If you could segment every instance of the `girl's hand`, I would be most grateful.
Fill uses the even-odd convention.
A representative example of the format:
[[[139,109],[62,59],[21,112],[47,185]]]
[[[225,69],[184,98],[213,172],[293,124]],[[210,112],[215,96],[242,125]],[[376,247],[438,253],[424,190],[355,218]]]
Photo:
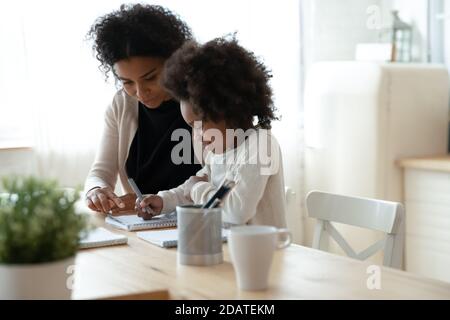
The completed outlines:
[[[135,205],[135,209],[137,213],[138,216],[143,218],[145,220],[149,220],[153,217],[160,214],[163,207],[163,200],[160,196],[154,195],[146,195],[141,202],[137,199],[136,198]],[[146,208],[150,208],[150,213],[149,213],[144,209]]]
[[[207,182],[209,181],[208,176],[206,174],[202,176],[192,176],[185,182],[184,195],[186,198],[191,200],[190,194],[191,190],[195,184],[202,181]]]
[[[107,187],[100,187],[89,190],[86,196],[86,205],[92,210],[98,212],[106,213],[110,211],[113,207],[124,208],[125,204],[122,199],[115,194],[111,188]]]

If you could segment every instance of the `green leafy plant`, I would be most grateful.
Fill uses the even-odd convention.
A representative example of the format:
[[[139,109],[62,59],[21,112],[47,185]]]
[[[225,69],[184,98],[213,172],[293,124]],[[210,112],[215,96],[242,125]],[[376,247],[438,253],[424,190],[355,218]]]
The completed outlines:
[[[81,233],[86,227],[86,218],[79,214],[75,213],[75,203],[79,198],[79,192],[66,190],[59,187],[56,181],[40,179],[32,177],[3,178],[2,183],[4,193],[0,194],[0,263],[9,264],[25,264],[51,262],[74,256],[78,248]]]

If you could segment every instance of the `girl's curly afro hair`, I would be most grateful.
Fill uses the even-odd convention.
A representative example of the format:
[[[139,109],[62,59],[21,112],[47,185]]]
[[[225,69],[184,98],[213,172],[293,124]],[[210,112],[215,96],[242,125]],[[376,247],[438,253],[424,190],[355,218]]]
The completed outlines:
[[[166,62],[162,77],[162,84],[176,99],[190,102],[195,113],[201,115],[203,120],[219,121],[224,120],[230,127],[247,129],[253,126],[255,117],[258,121],[257,126],[266,129],[270,129],[272,120],[278,119],[274,114],[276,110],[273,104],[272,91],[269,82],[271,75],[264,65],[256,58],[254,54],[241,47],[233,35],[230,39],[227,37],[217,38],[202,45],[190,41],[186,43],[171,56]]]
[[[167,58],[187,41],[193,38],[190,28],[176,15],[167,9],[156,5],[134,4],[132,5],[121,5],[120,9],[100,17],[95,21],[87,35],[87,39],[93,41],[93,49],[96,54],[96,58],[100,61],[100,69],[107,76],[116,62],[133,56],[149,56],[154,57]]]

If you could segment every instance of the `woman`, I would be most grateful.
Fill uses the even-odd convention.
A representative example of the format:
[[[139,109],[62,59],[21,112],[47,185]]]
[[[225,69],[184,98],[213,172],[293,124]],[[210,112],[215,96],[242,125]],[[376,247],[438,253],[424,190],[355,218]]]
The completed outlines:
[[[115,95],[111,104],[106,110],[104,130],[99,150],[85,183],[86,203],[90,209],[99,212],[121,212],[134,210],[135,196],[127,181],[129,177],[134,179],[143,194],[154,193],[177,186],[201,169],[200,165],[195,163],[192,156],[189,163],[175,164],[171,158],[172,149],[179,142],[171,141],[172,131],[179,129],[191,130],[182,117],[179,105],[160,84],[160,77],[164,63],[171,54],[193,37],[188,26],[170,11],[159,6],[137,4],[135,5],[122,5],[120,9],[97,19],[87,36],[93,41],[93,48],[100,63],[100,68],[107,76],[111,72],[122,87]],[[118,175],[125,195],[119,198],[114,192]]]

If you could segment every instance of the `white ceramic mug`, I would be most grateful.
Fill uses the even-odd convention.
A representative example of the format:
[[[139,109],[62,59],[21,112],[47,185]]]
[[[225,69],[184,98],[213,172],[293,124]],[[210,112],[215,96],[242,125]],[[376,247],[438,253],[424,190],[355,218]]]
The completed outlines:
[[[277,249],[282,249],[288,247],[291,243],[291,233],[286,229],[278,229],[272,226],[265,226],[253,225],[251,226],[243,226],[233,227],[230,229],[228,243],[230,255],[235,271],[238,287],[243,290],[263,290],[267,288],[270,268],[272,263],[274,251]]]

